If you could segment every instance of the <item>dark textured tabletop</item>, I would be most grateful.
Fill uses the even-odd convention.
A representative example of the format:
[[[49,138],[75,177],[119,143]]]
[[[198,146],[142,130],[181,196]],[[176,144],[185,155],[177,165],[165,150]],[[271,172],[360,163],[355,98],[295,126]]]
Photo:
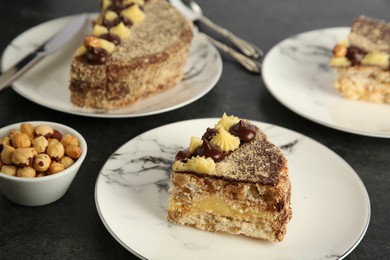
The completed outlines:
[[[223,64],[222,76],[214,88],[202,98],[184,107],[172,111],[145,117],[116,119],[96,118],[73,115],[53,110],[27,100],[10,88],[0,92],[0,127],[13,123],[30,120],[43,120],[54,121],[71,126],[79,131],[88,141],[88,155],[77,176],[65,196],[51,204],[39,207],[27,207],[16,205],[0,194],[0,259],[135,259],[137,258],[118,243],[105,228],[97,212],[94,196],[95,183],[100,170],[110,155],[120,146],[139,134],[159,126],[178,121],[197,118],[219,117],[225,112],[249,119],[270,123],[294,130],[312,138],[340,155],[357,173],[365,185],[369,195],[371,204],[371,219],[367,232],[358,246],[348,255],[347,259],[388,259],[390,254],[390,228],[388,223],[390,218],[390,175],[390,139],[370,137],[335,130],[308,120],[287,109],[270,94],[260,76],[249,73],[227,55],[222,54]],[[199,0],[206,14],[219,24],[261,47],[266,52],[280,41],[295,34],[320,28],[343,26],[349,26],[354,17],[361,14],[377,18],[389,20],[390,0],[337,0],[319,1],[305,0],[289,1],[249,0],[245,1]],[[0,1],[0,50],[4,50],[11,41],[22,32],[36,25],[55,18],[83,12],[96,12],[99,8],[99,0],[76,0],[60,1],[36,0]]]

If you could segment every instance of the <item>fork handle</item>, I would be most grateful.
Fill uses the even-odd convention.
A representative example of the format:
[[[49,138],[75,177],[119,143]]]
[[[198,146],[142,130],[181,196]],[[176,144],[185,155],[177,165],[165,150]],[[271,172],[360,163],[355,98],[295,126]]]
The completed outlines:
[[[257,74],[261,74],[261,64],[240,53],[236,51],[224,44],[218,41],[203,33],[202,33],[205,37],[209,39],[212,44],[213,44],[219,49],[230,55],[232,57],[248,70],[253,73]]]
[[[211,29],[216,32],[230,40],[233,43],[246,55],[257,59],[258,58],[262,56],[263,56],[263,51],[254,45],[243,39],[242,39],[235,35],[231,32],[226,29],[219,26],[206,17],[205,16],[201,16],[199,20],[202,22]]]

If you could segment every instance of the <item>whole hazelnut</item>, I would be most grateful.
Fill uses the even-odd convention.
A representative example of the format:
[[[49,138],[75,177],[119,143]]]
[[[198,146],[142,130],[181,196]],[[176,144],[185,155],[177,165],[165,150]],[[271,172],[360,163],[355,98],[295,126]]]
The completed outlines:
[[[61,142],[57,141],[50,141],[46,150],[47,154],[51,157],[52,160],[56,160],[57,161],[61,159],[64,155],[65,154],[65,150]],[[57,139],[53,139],[51,140],[55,140]]]
[[[32,124],[28,123],[22,123],[20,127],[20,131],[25,134],[31,139],[33,139],[35,135],[34,126]]]
[[[1,154],[1,159],[4,164],[12,164],[12,156],[16,149],[13,147],[9,145],[4,145]]]
[[[51,175],[59,172],[64,170],[65,168],[61,163],[53,161],[50,165],[46,172],[49,175]]]
[[[12,165],[3,165],[0,170],[0,172],[11,176],[16,176],[17,168],[16,166]]]
[[[35,158],[33,163],[33,167],[36,171],[41,172],[46,172],[49,167],[51,163],[51,159],[50,159],[49,155],[45,154],[38,154]]]
[[[11,145],[11,138],[7,136],[5,137],[0,138],[0,145]]]
[[[347,53],[347,47],[341,44],[338,44],[334,47],[333,52],[334,56],[337,57],[345,57]]]
[[[70,144],[65,147],[65,151],[66,155],[68,155],[70,158],[75,159],[79,158],[81,154],[81,148],[79,146],[72,144]]]
[[[41,136],[34,138],[31,142],[33,147],[37,152],[38,153],[43,153],[45,152],[48,145],[48,141],[45,137]]]
[[[67,168],[74,164],[74,160],[68,156],[65,156],[61,158],[60,161],[61,164],[64,165],[65,168]]]
[[[47,125],[40,125],[35,127],[35,131],[36,135],[40,136],[40,135],[45,137],[47,138],[51,138],[53,134],[54,131],[53,128]]]
[[[78,142],[78,141],[77,137],[74,136],[70,134],[67,134],[63,135],[63,136],[61,140],[61,144],[62,143],[65,148],[68,144],[79,145]]]
[[[9,134],[10,139],[11,138],[16,134],[21,133],[20,131],[16,130],[11,130]]]
[[[34,168],[27,166],[29,167],[25,167],[19,168],[18,167],[16,175],[17,177],[28,178],[34,178],[36,176],[36,172]]]
[[[23,133],[15,133],[17,134],[13,135],[11,140],[14,147],[15,148],[26,148],[31,146],[31,142],[29,136],[27,134]]]
[[[13,152],[12,157],[12,162],[17,166],[23,167],[32,165],[34,158],[37,154],[34,148],[18,148]]]

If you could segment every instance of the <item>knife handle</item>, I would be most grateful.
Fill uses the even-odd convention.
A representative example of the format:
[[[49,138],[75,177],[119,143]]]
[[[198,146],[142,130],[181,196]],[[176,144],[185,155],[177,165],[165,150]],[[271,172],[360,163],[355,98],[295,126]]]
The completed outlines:
[[[0,77],[0,91],[9,86],[17,79],[30,69],[36,63],[43,58],[43,54],[42,56],[40,52],[35,52],[28,55],[21,60],[13,66],[8,69],[1,74]]]

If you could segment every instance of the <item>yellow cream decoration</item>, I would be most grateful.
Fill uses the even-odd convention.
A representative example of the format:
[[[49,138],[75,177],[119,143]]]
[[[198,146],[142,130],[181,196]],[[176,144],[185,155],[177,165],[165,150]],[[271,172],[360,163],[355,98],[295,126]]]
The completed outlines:
[[[389,67],[389,63],[390,55],[386,53],[377,52],[373,52],[365,55],[361,62],[364,65],[370,65],[379,66],[384,68],[388,68]]]
[[[211,174],[215,172],[215,163],[211,158],[207,158],[199,156],[198,156],[190,158],[186,161],[188,162],[176,161],[174,162],[172,167],[174,171],[191,172],[207,174]]]
[[[109,10],[105,13],[105,15],[104,16],[106,20],[112,21],[118,18],[118,14],[113,11]]]
[[[351,65],[351,62],[347,59],[349,58],[343,57],[332,57],[330,61],[330,65],[336,67],[346,67]]]
[[[240,143],[240,138],[231,134],[222,127],[217,127],[218,133],[212,138],[210,142],[218,146],[221,150],[225,152],[232,151],[236,150],[239,147]]]
[[[104,39],[98,39],[99,43],[99,47],[106,50],[108,53],[112,53],[114,51],[115,47],[115,45],[111,42]]]
[[[92,34],[96,36],[100,36],[108,33],[108,29],[105,27],[101,25],[95,25],[93,28]]]
[[[131,34],[131,30],[127,27],[125,25],[123,22],[120,22],[119,24],[114,27],[110,28],[110,33],[114,34],[119,36],[122,40],[125,39],[129,38],[130,34]]]
[[[111,0],[102,0],[102,9],[104,10],[108,8],[112,3]]]
[[[203,141],[199,138],[197,137],[191,137],[189,149],[188,147],[188,150],[190,154],[193,154],[196,148],[202,145]]]
[[[122,11],[121,14],[130,20],[135,24],[141,22],[145,19],[145,15],[143,11],[140,9],[139,5],[135,4]]]
[[[79,47],[76,51],[74,55],[76,56],[80,56],[84,54],[84,52],[85,54],[87,50],[85,46],[83,45]]]
[[[234,125],[235,124],[236,124],[241,120],[237,117],[233,116],[227,116],[225,112],[220,120],[219,120],[215,126],[215,128],[217,128],[221,127],[227,131],[229,131],[230,127]]]

